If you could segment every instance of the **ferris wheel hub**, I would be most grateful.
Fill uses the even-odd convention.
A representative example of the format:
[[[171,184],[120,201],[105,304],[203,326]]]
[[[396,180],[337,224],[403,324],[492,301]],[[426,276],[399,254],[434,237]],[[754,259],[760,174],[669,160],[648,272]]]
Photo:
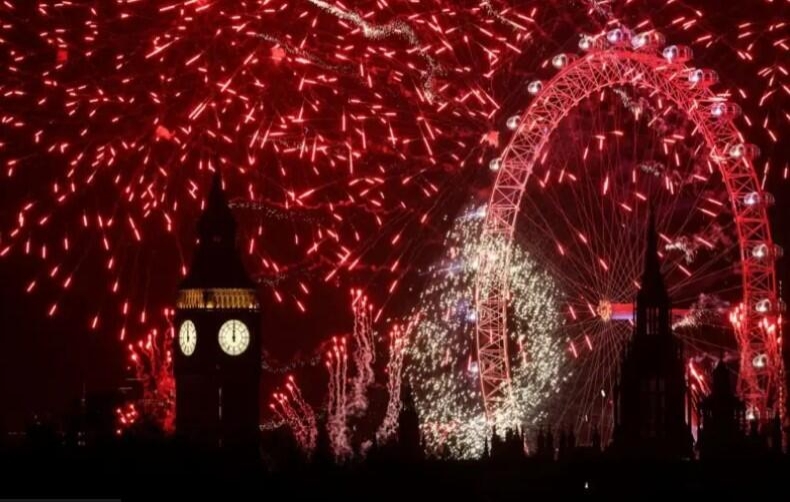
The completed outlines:
[[[600,300],[596,309],[596,312],[603,321],[607,322],[611,321],[613,312],[613,307],[611,302],[607,299]]]

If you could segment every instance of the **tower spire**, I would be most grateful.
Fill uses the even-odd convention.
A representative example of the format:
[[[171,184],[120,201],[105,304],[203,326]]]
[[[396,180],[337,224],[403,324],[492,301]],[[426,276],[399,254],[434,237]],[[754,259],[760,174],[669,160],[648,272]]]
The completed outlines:
[[[658,235],[656,228],[654,212],[651,207],[648,229],[646,237],[646,246],[644,262],[644,267],[640,289],[637,294],[636,303],[635,336],[658,334],[665,335],[671,335],[670,317],[671,311],[671,305],[668,293],[662,275],[658,252]]]
[[[189,273],[181,285],[181,289],[198,288],[254,288],[254,283],[247,274],[236,247],[236,222],[222,187],[222,179],[219,171],[216,171],[212,179],[204,210],[199,219],[197,226],[199,241],[195,250]]]
[[[645,253],[643,273],[639,295],[639,300],[646,301],[665,301],[668,296],[661,272],[661,266],[659,261],[658,246],[658,234],[656,229],[654,208],[650,207],[649,222],[646,238],[647,243]]]
[[[215,242],[224,241],[225,244],[229,244],[229,241],[235,241],[236,227],[236,223],[228,204],[222,186],[222,179],[219,169],[213,175],[211,184],[206,202],[206,207],[198,222],[198,230],[201,241],[207,240]]]

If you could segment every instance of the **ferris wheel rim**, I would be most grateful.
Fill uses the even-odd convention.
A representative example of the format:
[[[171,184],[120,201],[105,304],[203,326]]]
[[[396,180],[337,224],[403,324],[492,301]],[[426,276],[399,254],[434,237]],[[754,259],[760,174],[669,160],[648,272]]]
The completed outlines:
[[[616,48],[602,48],[570,60],[552,79],[538,87],[537,96],[522,115],[514,134],[496,164],[496,178],[487,209],[483,232],[484,239],[504,240],[503,251],[483,253],[475,283],[477,354],[482,398],[488,421],[496,421],[497,411],[511,404],[514,398],[510,385],[510,372],[507,340],[508,266],[520,206],[532,170],[561,120],[583,100],[596,92],[618,85],[645,86],[675,103],[685,114],[702,136],[710,157],[721,174],[733,211],[740,254],[743,300],[743,330],[736,332],[741,361],[739,388],[750,407],[765,413],[772,409],[779,412],[783,369],[776,336],[759,327],[766,316],[755,303],[767,300],[772,305],[778,305],[774,259],[758,260],[749,252],[756,246],[774,247],[765,204],[748,205],[743,203],[746,197],[756,194],[758,201],[766,200],[751,159],[748,155],[730,156],[732,149],[746,150],[746,146],[731,117],[705,115],[710,107],[722,102],[708,87],[689,83],[691,73],[700,73],[683,62],[669,61],[654,52]],[[771,363],[768,369],[751,367],[754,357],[764,355]]]

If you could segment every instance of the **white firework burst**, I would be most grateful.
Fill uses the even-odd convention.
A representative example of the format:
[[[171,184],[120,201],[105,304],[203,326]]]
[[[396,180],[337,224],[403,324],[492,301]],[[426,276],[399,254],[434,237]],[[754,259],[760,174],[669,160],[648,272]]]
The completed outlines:
[[[433,454],[464,458],[478,457],[482,453],[486,438],[491,432],[491,426],[486,419],[482,401],[476,356],[475,331],[474,279],[483,244],[480,238],[485,207],[469,209],[457,218],[446,238],[444,256],[428,272],[428,281],[421,293],[417,307],[420,318],[409,348],[407,374],[413,387],[427,449]],[[561,293],[552,277],[524,250],[516,245],[510,255],[510,344],[513,402],[496,420],[498,428],[517,426],[531,427],[544,420],[548,398],[556,393],[561,382],[561,370],[565,356],[557,335],[563,322],[558,305]]]

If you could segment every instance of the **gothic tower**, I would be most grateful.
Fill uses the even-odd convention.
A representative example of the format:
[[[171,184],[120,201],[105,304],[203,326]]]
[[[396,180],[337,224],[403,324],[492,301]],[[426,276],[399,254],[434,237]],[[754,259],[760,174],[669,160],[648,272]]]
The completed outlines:
[[[198,222],[198,242],[188,274],[179,287],[175,319],[177,331],[174,344],[176,391],[176,432],[194,444],[235,449],[254,448],[257,444],[259,424],[260,338],[260,310],[256,287],[244,268],[236,247],[236,223],[223,193],[221,179],[218,173],[214,178],[204,211]]]
[[[712,384],[711,393],[701,401],[699,409],[698,447],[701,459],[734,457],[744,455],[746,443],[746,425],[745,404],[737,397],[731,385],[729,371],[721,359],[712,373]]]
[[[687,412],[685,370],[681,343],[673,334],[670,322],[671,304],[661,273],[658,252],[658,238],[655,228],[654,218],[651,212],[641,287],[636,297],[634,333],[623,354],[615,400],[615,425],[613,451],[621,455],[635,457],[670,458],[691,457],[693,442],[686,416]]]

